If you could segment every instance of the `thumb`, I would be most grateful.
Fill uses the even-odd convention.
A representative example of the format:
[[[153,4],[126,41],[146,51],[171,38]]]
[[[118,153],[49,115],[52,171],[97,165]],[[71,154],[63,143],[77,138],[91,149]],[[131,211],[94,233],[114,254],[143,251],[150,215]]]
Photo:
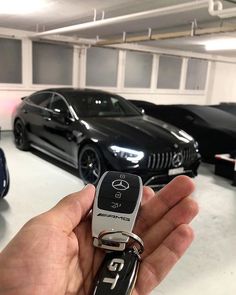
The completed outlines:
[[[47,212],[43,214],[45,218],[50,218],[51,222],[50,223],[55,225],[55,226],[59,227],[68,234],[72,232],[75,227],[80,223],[81,219],[87,215],[91,208],[94,200],[95,192],[95,188],[92,184],[88,184],[80,191],[72,194],[62,199],[57,205]]]

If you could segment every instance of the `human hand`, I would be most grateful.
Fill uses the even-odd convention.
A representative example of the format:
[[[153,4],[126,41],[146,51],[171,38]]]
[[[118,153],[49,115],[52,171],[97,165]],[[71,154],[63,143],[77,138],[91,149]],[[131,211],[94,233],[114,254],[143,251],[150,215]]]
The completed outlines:
[[[104,257],[104,251],[93,247],[91,231],[91,216],[88,214],[92,206],[95,189],[91,184],[82,190],[63,199],[52,209],[30,220],[19,232],[3,251],[0,255],[0,295],[89,295],[95,282],[94,278]],[[143,201],[134,232],[143,239],[145,247],[139,272],[133,295],[145,295],[151,292],[163,279],[169,271],[183,254],[193,240],[193,232],[188,224],[198,212],[198,207],[195,201],[188,196],[195,190],[191,179],[180,175],[160,191],[159,190],[157,198],[150,188],[144,187]]]

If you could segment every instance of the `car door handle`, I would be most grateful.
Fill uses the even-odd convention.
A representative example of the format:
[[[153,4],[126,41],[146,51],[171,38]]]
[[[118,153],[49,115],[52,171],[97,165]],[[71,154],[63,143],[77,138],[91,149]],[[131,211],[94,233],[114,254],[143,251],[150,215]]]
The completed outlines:
[[[48,117],[44,116],[43,119],[47,121],[51,121],[51,117]]]
[[[27,113],[29,112],[25,109],[23,109],[22,112],[26,114]]]

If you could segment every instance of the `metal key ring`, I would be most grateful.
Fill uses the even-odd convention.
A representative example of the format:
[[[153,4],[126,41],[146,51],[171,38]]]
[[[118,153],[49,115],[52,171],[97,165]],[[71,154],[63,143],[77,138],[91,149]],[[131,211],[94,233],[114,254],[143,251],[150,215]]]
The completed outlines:
[[[115,231],[109,230],[111,231],[103,231],[99,234],[98,239],[98,241],[102,243],[103,239],[104,241],[103,237],[107,235],[117,234],[118,233],[122,234],[122,235],[130,238],[139,245],[139,249],[137,249],[138,253],[141,254],[143,253],[144,249],[144,244],[141,238],[137,235],[133,233],[124,231]]]

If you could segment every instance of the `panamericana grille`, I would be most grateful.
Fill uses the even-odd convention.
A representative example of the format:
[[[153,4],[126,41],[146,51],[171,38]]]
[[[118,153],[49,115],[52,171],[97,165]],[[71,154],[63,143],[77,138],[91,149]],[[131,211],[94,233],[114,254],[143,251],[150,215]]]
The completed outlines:
[[[175,154],[180,153],[181,153],[183,158],[181,166],[184,166],[189,164],[193,162],[196,158],[196,152],[194,148],[184,148],[184,149],[176,151],[170,151],[157,153],[153,153],[148,157],[148,161],[147,165],[148,169],[154,170],[158,170],[172,168],[174,167],[173,162],[173,158]]]

